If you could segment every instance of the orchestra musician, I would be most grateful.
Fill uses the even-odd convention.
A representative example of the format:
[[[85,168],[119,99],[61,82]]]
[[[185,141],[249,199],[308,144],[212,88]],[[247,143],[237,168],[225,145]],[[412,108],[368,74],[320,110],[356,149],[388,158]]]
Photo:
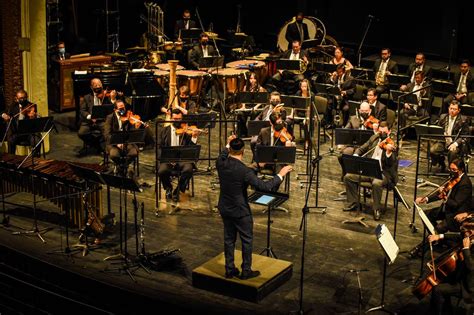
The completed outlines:
[[[361,156],[373,152],[370,157],[380,161],[383,176],[383,180],[362,176],[355,174],[345,174],[344,181],[346,189],[347,199],[349,206],[343,209],[343,211],[352,211],[357,209],[358,205],[358,184],[359,180],[363,182],[372,182],[373,211],[374,219],[379,220],[381,216],[381,202],[382,192],[384,187],[397,185],[397,177],[398,161],[396,149],[394,142],[389,138],[390,130],[386,121],[382,121],[379,125],[378,132],[359,148],[355,150],[354,155]]]
[[[193,164],[188,162],[180,162],[178,163],[160,163],[158,171],[158,175],[165,191],[167,200],[171,199],[178,203],[180,191],[185,192],[187,185],[193,174]],[[192,129],[186,124],[181,122],[183,119],[183,113],[178,109],[176,108],[171,111],[171,118],[174,122],[170,125],[162,128],[160,128],[157,141],[159,151],[164,146],[181,146],[196,145],[200,131],[196,129]],[[179,177],[177,187],[173,190],[171,179],[172,173],[173,170],[178,171],[180,176]]]
[[[398,66],[396,62],[391,59],[391,50],[388,48],[381,48],[381,57],[375,61],[373,69],[375,73],[375,82],[376,86],[377,94],[380,95],[385,92],[389,92],[389,86],[387,78],[387,75],[392,74],[398,74]]]
[[[292,71],[284,70],[278,70],[271,79],[271,82],[278,90],[282,90],[282,81],[292,80],[297,83],[304,79],[304,75],[301,73]],[[291,43],[291,48],[283,53],[282,58],[284,59],[297,60],[301,60],[305,67],[309,63],[306,50],[301,49],[301,42],[297,40],[293,40]]]
[[[179,88],[178,103],[176,106],[174,101],[173,104],[173,108],[170,108],[162,107],[161,110],[164,114],[171,110],[176,108],[176,109],[180,110],[183,115],[194,114],[197,112],[197,108],[196,103],[194,100],[190,99],[190,90],[188,86],[184,85]]]
[[[182,19],[177,20],[175,24],[174,31],[174,33],[175,39],[179,39],[181,29],[182,30],[187,30],[192,29],[197,27],[196,21],[192,20],[191,18],[191,14],[190,10],[186,9],[183,12]]]
[[[104,127],[104,136],[106,143],[106,150],[111,160],[117,165],[119,170],[126,171],[130,163],[134,161],[138,155],[138,146],[135,144],[113,144],[115,145],[110,144],[111,137],[113,132],[124,131],[128,131],[136,128],[136,123],[128,118],[131,113],[131,111],[127,109],[124,101],[119,99],[114,102],[114,112],[108,115],[105,120]],[[130,177],[130,172],[126,175]]]
[[[224,226],[225,278],[232,278],[238,276],[242,279],[247,279],[256,277],[260,275],[259,271],[251,269],[252,265],[253,219],[252,214],[248,200],[247,191],[249,185],[261,191],[269,191],[273,190],[283,181],[283,177],[293,170],[291,166],[283,167],[278,174],[268,181],[264,181],[258,178],[254,171],[246,166],[243,162],[244,149],[245,144],[243,140],[232,135],[228,139],[227,147],[220,154],[216,162],[219,177],[220,189],[218,207]],[[237,233],[239,234],[242,245],[242,258],[241,273],[234,263],[234,252]]]
[[[386,121],[387,119],[387,106],[380,101],[378,99],[378,94],[376,89],[374,88],[369,88],[366,95],[366,99],[369,105],[371,106],[372,110],[372,115],[377,119],[380,121]],[[390,128],[393,126],[389,126]]]
[[[11,154],[15,154],[17,145],[21,143],[27,143],[32,147],[35,143],[35,139],[34,135],[18,135],[18,121],[21,120],[35,118],[37,117],[37,106],[28,100],[28,94],[23,88],[16,91],[15,102],[6,108],[2,114],[2,117],[6,126],[10,125],[5,136],[8,143],[8,152]]]
[[[471,104],[474,100],[474,77],[470,71],[470,61],[466,59],[460,62],[459,69],[460,71],[455,73],[453,82],[456,89],[456,93],[448,95],[443,101],[443,105],[441,109],[440,114],[448,112],[448,110],[451,100],[456,100],[462,104]]]
[[[65,60],[70,58],[70,53],[67,53],[66,51],[65,44],[63,41],[59,41],[56,46],[56,52],[51,56],[52,61],[56,62],[61,60]]]
[[[252,113],[259,108],[262,104],[257,104],[253,107],[253,111],[246,111],[246,104],[242,103],[239,108],[240,110],[237,111],[237,126],[236,130],[238,137],[243,138],[248,137],[247,121],[249,117],[251,117]],[[247,75],[248,79],[243,89],[244,92],[249,92],[253,93],[266,92],[266,89],[261,86],[258,82],[257,74],[255,72],[251,72]]]
[[[334,64],[337,65],[342,64],[345,66],[345,70],[348,71],[349,71],[354,68],[350,61],[344,57],[344,53],[342,48],[338,46],[336,46],[334,52],[334,58],[332,58],[329,62],[330,64]]]
[[[425,57],[424,53],[420,52],[418,52],[415,57],[415,61],[409,65],[408,69],[407,70],[407,74],[410,78],[410,83],[415,83],[415,74],[418,70],[422,72],[425,79],[425,80],[430,81],[432,77],[432,68],[428,65],[426,65],[425,61]]]
[[[430,155],[433,166],[438,164],[442,173],[446,168],[444,154],[447,150],[448,162],[450,162],[456,158],[462,152],[467,152],[469,149],[469,140],[464,138],[461,136],[470,134],[469,125],[469,118],[460,114],[461,110],[461,106],[459,102],[455,100],[452,100],[449,109],[449,114],[441,114],[438,124],[440,126],[444,129],[444,133],[447,137],[436,141],[432,141],[430,148]]]
[[[295,95],[301,97],[309,98],[310,100],[310,107],[312,103],[313,104],[315,95],[313,91],[311,91],[310,87],[310,83],[308,79],[304,79],[299,83],[299,87],[298,91],[296,91]],[[291,116],[292,116],[294,121],[296,115],[296,119],[302,119],[306,122],[304,123],[309,123],[309,121],[305,118],[309,118],[310,112],[310,108],[305,109],[307,110],[301,109],[295,109]]]
[[[309,39],[309,36],[308,27],[304,22],[304,15],[302,12],[298,12],[296,16],[296,18],[295,22],[288,24],[285,35],[285,38],[288,42],[288,49],[291,49],[293,41],[299,41],[297,42],[301,43],[305,40]]]
[[[205,57],[214,56],[216,53],[215,48],[211,45],[209,45],[209,36],[205,33],[201,33],[200,37],[199,44],[193,47],[188,53],[188,65],[189,65],[191,69],[198,70],[199,68],[199,62],[201,58]]]
[[[335,95],[334,94],[334,98],[328,98],[328,104],[327,111],[325,116],[326,116],[329,122],[333,121],[332,116],[333,111],[342,110],[342,125],[346,125],[349,119],[349,107],[347,101],[351,99],[355,93],[356,83],[354,79],[350,74],[346,72],[346,66],[343,64],[339,64],[336,69],[329,78],[328,83],[332,84],[338,88],[339,94]]]
[[[472,199],[472,183],[469,177],[465,172],[465,163],[460,159],[454,159],[449,166],[450,180],[427,196],[421,197],[417,197],[414,201],[418,204],[426,204],[440,200],[444,201],[440,206],[427,211],[427,216],[435,227],[438,233],[455,232],[459,232],[459,223],[455,216],[461,213],[470,211]],[[414,258],[423,254],[426,248],[423,248],[423,242],[415,246],[409,253],[409,257]],[[447,192],[448,184],[452,186]]]
[[[405,127],[408,117],[412,116],[416,116],[420,118],[427,116],[429,114],[426,108],[423,107],[422,99],[427,99],[431,98],[431,91],[430,87],[426,87],[430,84],[429,83],[424,76],[424,72],[420,70],[415,72],[414,77],[415,78],[414,82],[411,82],[406,85],[402,85],[399,89],[405,92],[419,91],[415,93],[418,103],[414,104],[404,103],[403,107],[401,111],[400,121],[401,127]],[[419,90],[425,87],[425,89]]]
[[[98,119],[92,118],[92,108],[95,106],[99,106],[109,104],[113,104],[116,102],[117,92],[113,90],[109,92],[103,89],[102,81],[98,78],[92,78],[90,86],[92,93],[85,95],[80,104],[80,126],[78,132],[78,136],[85,144],[90,145],[96,148],[98,152],[103,152],[105,144],[104,133],[104,123],[102,119]],[[86,146],[79,151],[78,156],[85,156],[87,152]]]

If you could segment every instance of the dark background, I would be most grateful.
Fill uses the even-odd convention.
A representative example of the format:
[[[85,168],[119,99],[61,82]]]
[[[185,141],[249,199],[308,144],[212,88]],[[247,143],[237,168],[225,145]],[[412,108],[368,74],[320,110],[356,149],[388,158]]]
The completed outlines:
[[[254,37],[259,48],[266,50],[275,50],[277,35],[281,27],[299,11],[303,11],[308,16],[315,16],[326,25],[327,34],[333,37],[346,48],[356,50],[362,38],[369,15],[375,16],[363,47],[363,57],[376,52],[383,46],[391,48],[395,55],[412,55],[418,51],[424,51],[430,59],[445,60],[449,59],[452,41],[453,50],[452,59],[454,63],[463,58],[468,58],[474,54],[474,48],[468,46],[468,10],[454,0],[443,6],[433,2],[411,1],[386,2],[382,1],[362,1],[340,2],[327,0],[311,1],[238,1],[234,0],[218,1],[154,1],[165,11],[165,33],[172,37],[174,21],[181,16],[183,8],[191,9],[193,19],[197,20],[195,8],[198,8],[205,30],[211,22],[220,37],[226,38],[228,32],[235,29],[237,22],[237,5],[241,3],[241,30]],[[75,52],[97,51],[105,49],[104,29],[106,0],[86,1],[75,1],[78,30],[78,37],[74,35],[73,26],[74,21],[71,1],[61,1],[62,19],[65,23],[59,37],[67,42],[69,50]],[[120,48],[124,49],[139,44],[139,38],[146,30],[146,23],[140,21],[140,14],[146,16],[145,1],[139,0],[130,1],[119,0],[120,14]],[[108,0],[110,4],[116,1]]]

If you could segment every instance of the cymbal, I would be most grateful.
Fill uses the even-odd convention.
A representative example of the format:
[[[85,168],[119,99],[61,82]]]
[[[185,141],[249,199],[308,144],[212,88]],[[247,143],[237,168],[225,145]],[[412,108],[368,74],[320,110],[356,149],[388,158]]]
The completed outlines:
[[[146,50],[146,49],[145,47],[135,46],[136,47],[131,47],[126,49],[127,51],[130,50]]]
[[[218,37],[218,34],[213,32],[205,32],[208,36],[209,37]]]
[[[123,58],[127,57],[123,54],[121,54],[116,52],[114,53],[105,53],[105,55],[118,58]]]

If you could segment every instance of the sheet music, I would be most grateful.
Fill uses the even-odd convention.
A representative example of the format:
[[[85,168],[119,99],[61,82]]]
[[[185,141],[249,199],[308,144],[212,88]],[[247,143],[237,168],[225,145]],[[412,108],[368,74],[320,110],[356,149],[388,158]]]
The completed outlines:
[[[431,235],[435,235],[437,234],[435,229],[431,222],[426,215],[426,214],[422,208],[420,207],[415,203],[415,206],[417,210],[418,214],[423,222],[425,226],[429,231]]]
[[[397,244],[393,238],[389,230],[386,226],[385,224],[379,224],[376,228],[376,230],[375,230],[377,238],[385,253],[389,259],[389,264],[392,264],[395,260],[399,252],[399,248]]]

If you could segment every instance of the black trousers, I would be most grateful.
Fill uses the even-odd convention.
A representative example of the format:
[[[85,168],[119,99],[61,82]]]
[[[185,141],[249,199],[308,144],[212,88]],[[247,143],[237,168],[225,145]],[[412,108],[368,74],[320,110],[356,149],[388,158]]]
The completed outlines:
[[[238,218],[226,217],[222,217],[224,225],[224,242],[225,264],[226,272],[230,272],[235,268],[234,259],[234,253],[237,234],[238,233],[240,237],[242,245],[242,263],[241,267],[242,271],[250,271],[252,263],[252,253],[253,231],[253,219],[252,214]]]
[[[431,306],[433,313],[437,315],[448,314],[453,314],[453,311],[451,301],[451,297],[462,297],[462,292],[461,285],[457,283],[455,284],[446,283],[442,283],[433,287],[431,298]]]
[[[178,163],[174,164],[168,163],[160,163],[158,174],[162,183],[164,190],[172,189],[171,176],[173,175],[173,171],[179,172],[180,176],[178,182],[178,187],[181,192],[185,192],[187,184],[189,180],[192,176],[193,168],[193,163]]]
[[[78,137],[88,145],[92,146],[100,150],[104,150],[105,146],[105,140],[103,134],[103,128],[104,122],[93,124],[82,124],[79,129],[78,133]]]

